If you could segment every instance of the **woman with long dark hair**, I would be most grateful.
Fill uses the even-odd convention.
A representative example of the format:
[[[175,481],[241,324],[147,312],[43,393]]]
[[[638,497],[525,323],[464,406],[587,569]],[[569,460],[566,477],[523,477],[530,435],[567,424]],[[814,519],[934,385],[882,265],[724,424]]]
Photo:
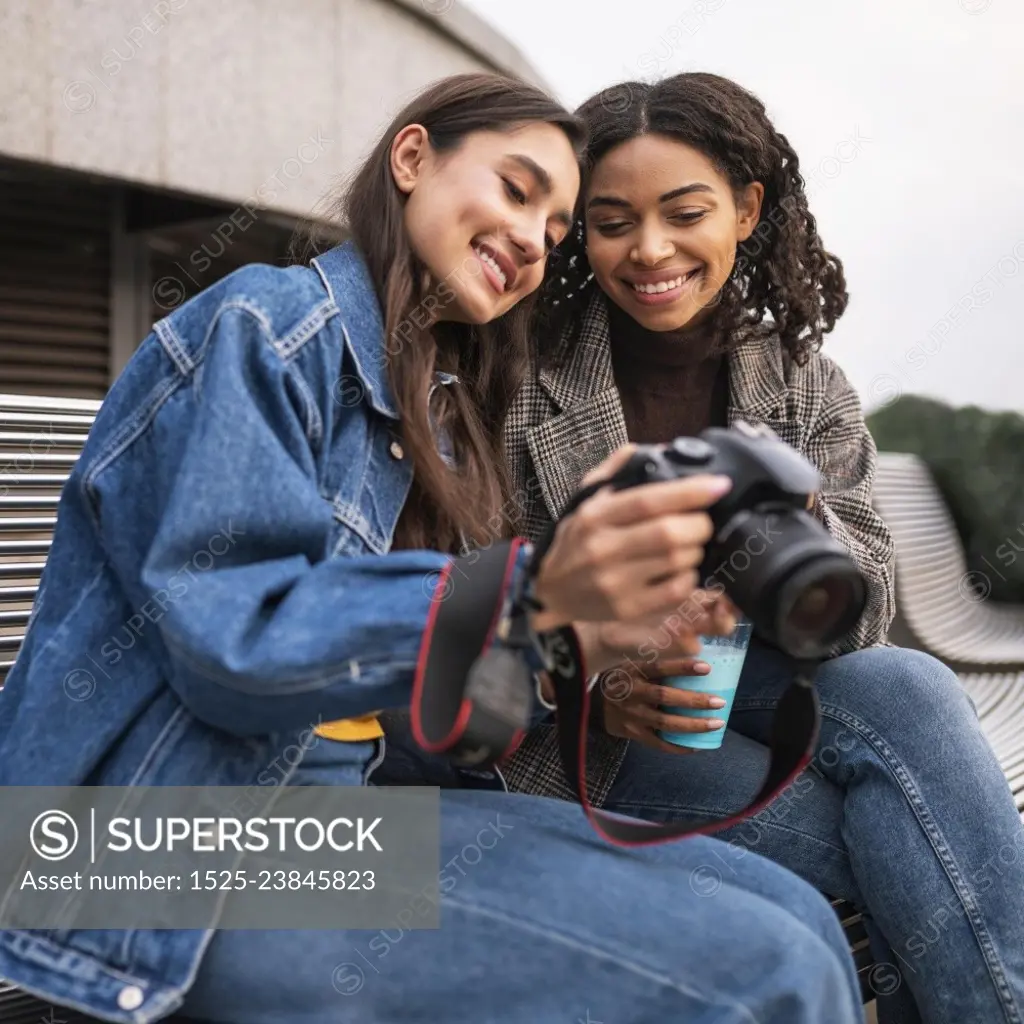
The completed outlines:
[[[243,787],[257,811],[272,808],[279,785],[360,786],[380,752],[376,711],[410,704],[457,550],[487,547],[507,491],[500,441],[503,419],[527,363],[527,298],[540,286],[548,253],[569,231],[578,188],[579,123],[540,90],[499,76],[467,74],[431,86],[399,114],[355,177],[345,202],[352,239],[299,268],[247,267],[227,277],[156,324],[110,392],[61,498],[55,535],[24,646],[0,696],[0,786]],[[234,1024],[288,1021],[508,1021],[746,1019],[784,1023],[859,1020],[856,983],[841,932],[826,902],[792,874],[756,857],[709,901],[687,887],[684,879],[722,845],[703,838],[675,847],[668,866],[649,854],[610,852],[595,841],[574,808],[550,800],[449,794],[442,801],[440,930],[403,930],[383,950],[360,932],[222,930],[137,929],[0,930],[0,978],[103,1020],[145,1024],[180,1008],[188,1019]],[[500,654],[511,606],[529,616],[537,633],[572,624],[591,668],[609,667],[691,594],[710,521],[703,511],[730,482],[706,478],[593,496],[558,532],[525,605],[521,589],[530,546],[511,543],[504,588],[487,611]],[[127,649],[116,642],[127,621],[141,640]],[[83,672],[95,683],[86,701],[80,695]],[[726,620],[706,617],[702,629],[728,628]],[[311,743],[309,725],[328,722]],[[623,452],[598,469],[610,473]]]

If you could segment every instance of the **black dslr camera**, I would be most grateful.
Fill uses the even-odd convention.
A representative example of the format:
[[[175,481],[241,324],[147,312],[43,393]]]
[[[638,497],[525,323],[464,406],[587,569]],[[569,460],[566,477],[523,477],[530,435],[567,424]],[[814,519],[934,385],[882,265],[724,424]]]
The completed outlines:
[[[715,531],[700,570],[701,586],[723,591],[750,620],[761,637],[797,659],[822,658],[857,625],[868,599],[864,578],[847,552],[806,509],[807,497],[819,489],[820,475],[807,460],[766,427],[739,423],[731,428],[709,428],[696,438],[679,438],[665,446],[641,446],[623,468],[600,485],[618,489],[701,474],[727,475],[734,482],[731,490],[708,509]]]

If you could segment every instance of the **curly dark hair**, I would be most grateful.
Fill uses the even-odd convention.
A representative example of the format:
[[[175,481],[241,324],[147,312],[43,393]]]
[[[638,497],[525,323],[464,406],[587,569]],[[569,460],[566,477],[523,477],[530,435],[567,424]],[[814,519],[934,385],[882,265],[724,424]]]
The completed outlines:
[[[654,83],[628,82],[609,87],[586,101],[576,112],[587,128],[588,140],[583,162],[585,176],[574,229],[549,262],[542,293],[537,334],[555,345],[565,323],[580,314],[594,282],[587,258],[582,213],[588,172],[613,148],[640,135],[655,133],[683,143],[705,154],[737,193],[753,181],[763,183],[764,193],[760,222],[750,238],[739,244],[735,266],[717,299],[713,325],[725,349],[755,335],[778,335],[785,352],[801,366],[818,349],[847,306],[848,295],[841,261],[824,248],[809,207],[797,155],[785,136],[774,128],[761,100],[731,80],[709,73],[682,73]]]

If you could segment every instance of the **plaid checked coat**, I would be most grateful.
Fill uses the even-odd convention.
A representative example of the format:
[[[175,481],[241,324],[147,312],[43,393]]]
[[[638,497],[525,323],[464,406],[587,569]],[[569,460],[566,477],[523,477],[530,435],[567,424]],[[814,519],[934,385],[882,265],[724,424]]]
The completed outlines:
[[[790,361],[776,339],[752,339],[728,353],[730,396],[727,422],[764,423],[817,467],[823,483],[811,509],[832,535],[846,547],[868,579],[869,603],[851,639],[833,655],[883,643],[894,614],[894,547],[890,532],[870,505],[877,450],[863,418],[859,399],[840,368],[824,355],[814,354],[803,368]],[[603,296],[595,293],[585,311],[575,339],[567,333],[561,340],[560,359],[528,380],[517,397],[506,425],[506,446],[516,494],[523,516],[522,531],[534,540],[568,503],[582,477],[628,440],[624,416],[613,376],[607,312]],[[554,726],[535,727],[502,769],[510,790],[575,800],[559,764]],[[588,754],[588,792],[595,807],[603,804],[624,758],[628,741],[592,732]]]

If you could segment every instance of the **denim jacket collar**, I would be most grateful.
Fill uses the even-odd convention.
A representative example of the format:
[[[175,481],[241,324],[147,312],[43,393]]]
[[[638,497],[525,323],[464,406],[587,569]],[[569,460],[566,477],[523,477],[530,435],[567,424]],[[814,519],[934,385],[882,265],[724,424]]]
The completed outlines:
[[[368,402],[375,411],[397,421],[399,416],[388,378],[386,362],[386,345],[382,344],[384,326],[380,303],[366,263],[354,242],[348,241],[315,258],[312,262],[340,313],[345,341],[361,379]]]
[[[354,242],[348,241],[315,258],[312,262],[340,313],[345,341],[354,361],[370,405],[377,412],[395,420],[400,418],[387,374],[387,345],[383,342],[385,328],[377,293],[364,259]],[[434,387],[458,383],[457,375],[436,371]],[[338,301],[338,295],[347,297],[344,303]]]

